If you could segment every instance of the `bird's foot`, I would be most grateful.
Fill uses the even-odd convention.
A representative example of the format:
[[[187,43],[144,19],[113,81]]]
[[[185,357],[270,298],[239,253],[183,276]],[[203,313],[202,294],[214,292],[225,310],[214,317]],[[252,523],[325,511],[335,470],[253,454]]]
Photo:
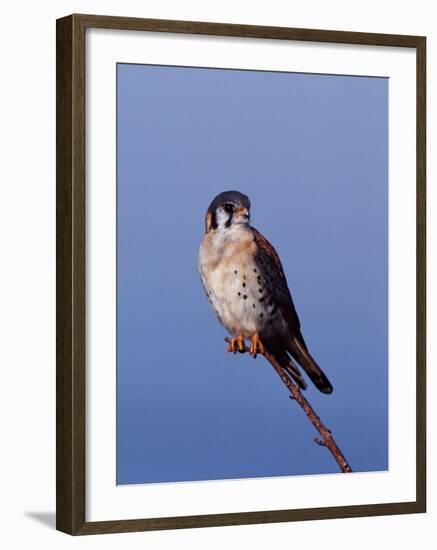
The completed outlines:
[[[249,351],[249,352],[251,356],[252,354],[253,358],[256,358],[258,353],[263,354],[264,354],[265,350],[264,346],[258,334],[254,334],[251,339],[251,345]]]
[[[245,346],[245,342],[244,337],[240,335],[236,338],[230,338],[232,339],[227,338],[225,339],[229,344],[227,351],[235,354],[238,350],[240,353],[244,353],[246,349]]]

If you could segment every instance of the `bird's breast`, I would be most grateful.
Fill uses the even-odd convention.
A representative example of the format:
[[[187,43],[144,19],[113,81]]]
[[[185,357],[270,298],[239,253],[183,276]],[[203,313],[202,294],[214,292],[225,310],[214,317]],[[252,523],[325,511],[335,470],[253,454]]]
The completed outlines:
[[[207,233],[201,246],[199,256],[199,269],[206,294],[209,301],[220,321],[231,334],[236,335],[242,334],[246,337],[250,337],[256,332],[261,332],[271,318],[271,311],[275,307],[262,274],[256,263],[256,245],[253,239],[233,240],[217,244]]]

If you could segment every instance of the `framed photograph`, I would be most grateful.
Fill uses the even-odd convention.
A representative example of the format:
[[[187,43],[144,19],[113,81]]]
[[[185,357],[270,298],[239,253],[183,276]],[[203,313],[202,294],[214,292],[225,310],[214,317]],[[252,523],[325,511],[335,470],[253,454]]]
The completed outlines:
[[[412,513],[426,511],[425,384],[425,292],[426,44],[425,37],[71,14],[57,21],[57,529],[73,535]]]

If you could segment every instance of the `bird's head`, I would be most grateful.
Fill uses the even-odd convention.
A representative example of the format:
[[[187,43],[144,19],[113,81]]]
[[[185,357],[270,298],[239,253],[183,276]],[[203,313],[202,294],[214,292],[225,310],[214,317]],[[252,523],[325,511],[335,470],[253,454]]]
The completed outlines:
[[[215,230],[224,230],[236,225],[248,225],[250,218],[250,201],[248,197],[242,193],[237,191],[225,191],[215,197],[209,206],[205,218],[205,229],[206,233]]]

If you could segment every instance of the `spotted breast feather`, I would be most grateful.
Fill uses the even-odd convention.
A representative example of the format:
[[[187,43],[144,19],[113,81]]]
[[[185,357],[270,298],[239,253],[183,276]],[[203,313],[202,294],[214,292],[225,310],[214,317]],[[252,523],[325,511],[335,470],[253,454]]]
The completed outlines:
[[[266,293],[265,282],[259,271],[256,261],[256,245],[251,230],[239,227],[227,233],[226,238],[221,242],[220,233],[207,235],[202,244],[199,259],[199,269],[206,294],[220,321],[233,336],[240,335],[250,339],[255,333],[261,333],[269,322],[271,310],[275,307],[271,297]]]

